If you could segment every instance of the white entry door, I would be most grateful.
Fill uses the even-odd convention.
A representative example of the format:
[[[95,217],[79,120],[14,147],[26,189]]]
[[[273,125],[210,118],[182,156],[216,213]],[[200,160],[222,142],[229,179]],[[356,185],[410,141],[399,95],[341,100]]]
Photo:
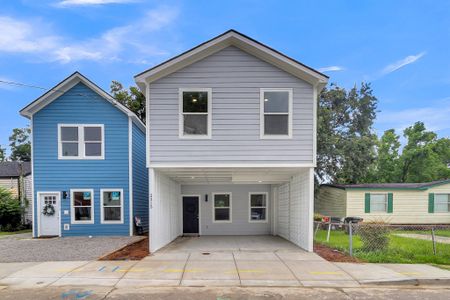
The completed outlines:
[[[58,236],[60,231],[60,220],[59,222],[60,214],[60,193],[39,193],[39,216],[40,218],[38,236]],[[54,209],[54,214],[48,213],[44,215],[44,208],[53,207]],[[47,213],[52,210],[47,209]]]

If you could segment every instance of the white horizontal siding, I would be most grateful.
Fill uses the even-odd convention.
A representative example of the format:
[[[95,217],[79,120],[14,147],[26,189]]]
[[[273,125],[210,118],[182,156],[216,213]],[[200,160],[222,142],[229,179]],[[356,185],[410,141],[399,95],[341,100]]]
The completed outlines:
[[[149,117],[150,163],[167,162],[212,162],[250,163],[254,162],[275,163],[280,162],[313,163],[313,86],[235,47],[228,47],[204,59],[154,82],[150,86]],[[212,88],[212,138],[207,140],[188,140],[179,138],[179,108],[178,89],[182,87]],[[288,140],[260,140],[260,88],[293,88],[293,138]]]

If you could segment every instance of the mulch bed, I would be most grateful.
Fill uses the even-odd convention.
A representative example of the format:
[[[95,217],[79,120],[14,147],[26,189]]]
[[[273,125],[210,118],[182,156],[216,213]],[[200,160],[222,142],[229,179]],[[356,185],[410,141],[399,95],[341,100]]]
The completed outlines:
[[[99,260],[140,260],[144,258],[149,255],[149,242],[148,237],[144,238],[144,239],[129,245],[105,256],[100,258]]]
[[[346,254],[339,251],[323,245],[321,244],[314,244],[314,252],[320,256],[328,261],[337,262],[350,262],[359,263],[364,262],[354,257],[351,257]]]

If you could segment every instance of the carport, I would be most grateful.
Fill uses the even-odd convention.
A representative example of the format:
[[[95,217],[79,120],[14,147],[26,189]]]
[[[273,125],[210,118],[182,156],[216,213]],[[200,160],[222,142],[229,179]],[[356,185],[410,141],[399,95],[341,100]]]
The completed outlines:
[[[220,244],[222,249],[235,248],[240,244],[244,249],[253,239],[262,245],[267,246],[275,240],[268,238],[276,235],[278,241],[287,241],[307,251],[313,251],[313,168],[266,167],[178,168],[150,168],[150,252],[155,252],[181,236],[201,236],[197,243],[206,244],[215,238],[204,238],[211,236],[222,236],[216,239],[216,246]]]

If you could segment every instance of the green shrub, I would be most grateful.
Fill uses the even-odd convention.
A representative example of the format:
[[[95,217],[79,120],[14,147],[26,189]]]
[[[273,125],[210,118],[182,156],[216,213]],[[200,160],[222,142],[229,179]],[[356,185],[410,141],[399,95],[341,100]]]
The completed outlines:
[[[21,229],[21,217],[23,210],[18,199],[14,198],[10,191],[4,188],[0,187],[0,229],[3,231],[13,231]]]
[[[389,233],[390,231],[388,226],[383,223],[376,222],[372,223],[365,223],[358,225],[357,229],[357,233],[359,236],[362,243],[362,250],[367,252],[382,251],[386,251],[389,246]]]

